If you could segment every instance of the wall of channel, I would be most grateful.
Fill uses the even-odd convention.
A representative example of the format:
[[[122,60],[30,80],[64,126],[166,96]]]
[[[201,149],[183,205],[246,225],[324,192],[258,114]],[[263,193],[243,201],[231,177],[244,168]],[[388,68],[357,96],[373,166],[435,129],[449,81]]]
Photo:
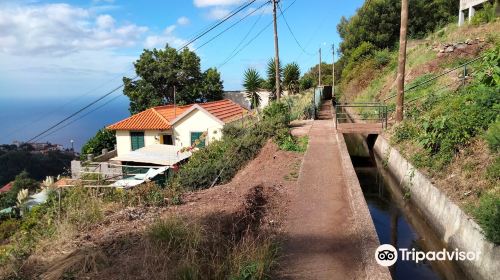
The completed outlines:
[[[391,147],[387,140],[379,135],[373,148],[374,153],[386,163],[388,171],[400,182],[400,187],[405,185],[406,191],[409,191],[412,202],[419,208],[434,229],[447,245],[449,249],[457,248],[461,251],[465,251],[480,252],[479,258],[475,260],[458,261],[458,263],[471,279],[496,279],[500,273],[500,246],[496,246],[487,240],[477,224],[442,192],[432,184],[430,180],[420,172],[399,153],[395,148]]]

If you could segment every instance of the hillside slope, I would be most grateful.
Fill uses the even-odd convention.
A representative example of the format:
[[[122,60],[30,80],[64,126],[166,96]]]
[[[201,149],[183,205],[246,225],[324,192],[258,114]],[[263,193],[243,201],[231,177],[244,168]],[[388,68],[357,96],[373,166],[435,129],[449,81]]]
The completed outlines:
[[[425,39],[409,41],[407,64],[405,79],[405,120],[400,124],[394,125],[394,116],[396,84],[395,84],[397,56],[396,52],[380,51],[360,61],[341,83],[342,100],[352,102],[380,101],[388,104],[390,112],[389,121],[392,125],[384,134],[401,153],[423,172],[456,203],[476,218],[492,241],[500,242],[499,214],[500,204],[500,159],[498,150],[500,111],[500,86],[498,78],[500,74],[500,36],[497,31],[500,27],[500,21],[478,26],[466,26],[458,28],[454,23],[432,34]],[[473,61],[465,67],[460,65]]]

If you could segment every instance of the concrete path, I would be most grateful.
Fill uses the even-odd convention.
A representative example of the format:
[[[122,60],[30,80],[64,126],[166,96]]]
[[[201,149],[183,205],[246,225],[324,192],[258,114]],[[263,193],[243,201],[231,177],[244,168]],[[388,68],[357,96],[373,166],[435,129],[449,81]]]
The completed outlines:
[[[325,103],[320,113],[320,119],[313,122],[309,135],[309,146],[304,158],[298,184],[299,188],[290,204],[290,211],[285,225],[286,235],[284,246],[284,258],[280,262],[280,275],[282,279],[365,279],[366,275],[362,264],[363,254],[360,247],[362,237],[356,234],[354,223],[358,222],[352,212],[349,200],[349,191],[345,184],[343,176],[340,152],[331,115],[329,103]]]

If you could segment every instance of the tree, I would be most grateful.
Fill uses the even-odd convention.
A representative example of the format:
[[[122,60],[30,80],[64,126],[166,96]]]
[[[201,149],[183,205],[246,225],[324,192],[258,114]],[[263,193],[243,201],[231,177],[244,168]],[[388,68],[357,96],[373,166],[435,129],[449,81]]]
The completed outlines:
[[[176,104],[187,104],[197,102],[204,102],[222,99],[222,82],[220,79],[220,74],[214,69],[210,69],[202,73],[200,69],[200,58],[193,52],[185,48],[179,52],[168,45],[163,49],[144,50],[139,59],[134,63],[135,71],[137,75],[136,79],[124,77],[124,94],[129,97],[130,101],[129,111],[133,114],[140,112],[154,106],[156,106],[174,103],[174,87],[176,92]]]
[[[261,86],[261,83],[262,79],[259,74],[257,70],[253,68],[248,68],[244,73],[244,81],[243,85],[247,93],[247,98],[250,99],[251,104],[251,108],[254,109],[259,107],[261,101],[261,97],[259,96],[258,92]]]
[[[293,62],[286,65],[283,72],[284,72],[284,76],[283,81],[284,85],[291,94],[296,93],[300,90],[299,89],[300,69],[297,63]]]
[[[301,79],[301,82],[302,86],[303,86],[315,87],[318,85],[318,79],[319,71],[318,64],[316,64],[316,65],[312,67],[305,73]],[[322,84],[325,85],[331,85],[333,80],[332,79],[332,64],[322,63],[321,66],[321,71],[322,75],[321,76]],[[309,86],[309,82],[310,83],[312,84]]]
[[[84,159],[85,155],[90,154],[96,155],[101,153],[102,149],[113,150],[115,145],[116,145],[116,141],[115,132],[103,128],[98,131],[95,136],[89,139],[86,144],[82,147],[81,152],[82,159]]]
[[[276,69],[274,58],[270,58],[268,62],[266,72],[267,75],[266,88],[271,91],[271,95],[270,98],[275,100],[276,96],[276,72],[275,67]],[[282,74],[283,70],[281,66],[281,64],[279,64],[279,69],[280,75],[278,76],[282,77]],[[282,81],[280,81],[281,85]]]
[[[369,42],[374,45],[377,49],[393,48],[398,43],[399,35],[401,0],[378,0],[376,1],[366,1],[363,5],[353,16],[348,19],[342,17],[337,27],[339,34],[342,39],[339,49],[341,54],[348,57],[354,49],[364,42]],[[429,32],[446,23],[450,22],[455,16],[458,9],[459,1],[453,0],[409,0],[409,4],[412,8],[409,11],[408,36],[412,38],[422,38]]]
[[[220,74],[216,68],[209,68],[203,73],[202,80],[202,90],[201,92],[202,96],[202,100],[206,101],[213,100],[220,100],[224,98],[223,83],[221,79]]]
[[[300,79],[299,84],[300,82],[300,90],[306,90],[313,87],[314,82],[310,75],[305,75]]]

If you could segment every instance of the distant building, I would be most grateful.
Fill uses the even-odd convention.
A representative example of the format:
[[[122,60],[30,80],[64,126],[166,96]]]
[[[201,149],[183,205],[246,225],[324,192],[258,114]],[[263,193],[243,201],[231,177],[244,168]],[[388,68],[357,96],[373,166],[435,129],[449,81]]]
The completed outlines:
[[[491,2],[493,1],[485,0],[460,0],[459,13],[459,19],[458,24],[459,26],[464,25],[466,12],[467,12],[468,23],[469,22],[470,22],[477,8],[481,7],[483,3],[487,2]]]
[[[225,98],[229,99],[243,107],[247,109],[251,109],[251,102],[249,98],[247,98],[247,92],[243,91],[225,91],[224,94],[224,98]],[[262,109],[268,105],[271,92],[263,90],[262,90],[258,92],[259,97],[260,95],[261,101],[258,109]]]

